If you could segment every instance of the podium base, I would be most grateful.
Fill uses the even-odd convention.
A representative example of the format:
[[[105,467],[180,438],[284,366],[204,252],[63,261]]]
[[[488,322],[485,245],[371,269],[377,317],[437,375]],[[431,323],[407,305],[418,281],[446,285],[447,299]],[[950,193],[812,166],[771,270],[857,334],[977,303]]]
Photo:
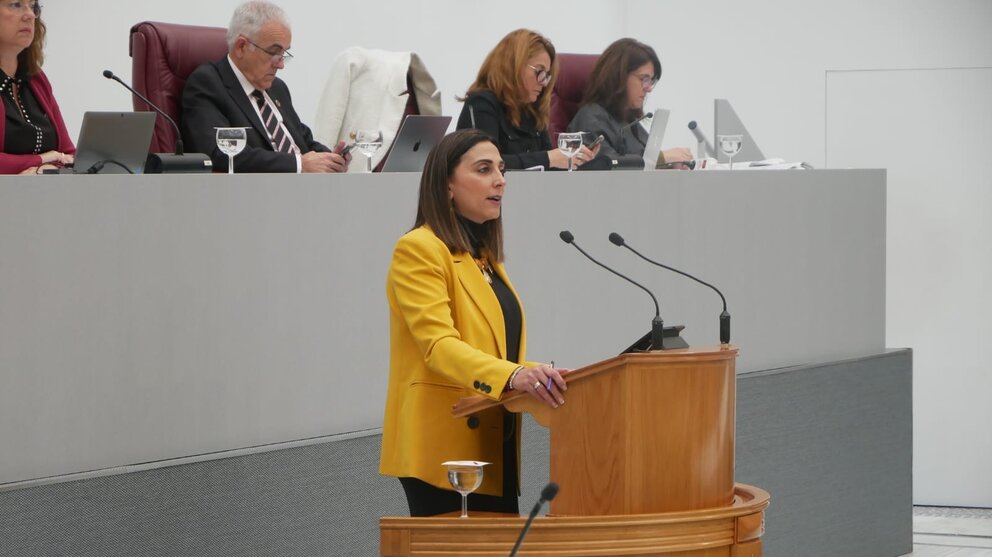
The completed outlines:
[[[769,494],[762,489],[742,484],[736,484],[734,501],[728,506],[681,512],[602,516],[560,516],[552,514],[537,518],[521,548],[522,554],[569,557],[586,557],[614,555],[692,557],[761,556],[761,538],[764,533],[764,511],[769,503]],[[467,520],[453,516],[420,518],[386,517],[380,518],[380,557],[408,557],[450,555],[507,555],[526,520],[522,517],[470,512]]]

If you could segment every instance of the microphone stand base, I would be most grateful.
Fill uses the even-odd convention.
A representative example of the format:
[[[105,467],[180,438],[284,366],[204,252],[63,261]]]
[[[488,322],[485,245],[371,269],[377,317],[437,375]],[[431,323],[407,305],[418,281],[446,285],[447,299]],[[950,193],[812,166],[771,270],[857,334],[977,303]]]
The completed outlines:
[[[656,347],[652,345],[652,333],[648,332],[634,343],[621,353],[628,353],[685,348],[689,347],[688,343],[680,336],[680,332],[685,329],[684,325],[676,325],[674,326],[667,326],[663,328],[662,346]]]
[[[190,153],[179,155],[168,153],[153,153],[148,155],[146,162],[145,169],[145,174],[186,173],[209,173],[213,171],[212,161],[207,155],[199,153]]]

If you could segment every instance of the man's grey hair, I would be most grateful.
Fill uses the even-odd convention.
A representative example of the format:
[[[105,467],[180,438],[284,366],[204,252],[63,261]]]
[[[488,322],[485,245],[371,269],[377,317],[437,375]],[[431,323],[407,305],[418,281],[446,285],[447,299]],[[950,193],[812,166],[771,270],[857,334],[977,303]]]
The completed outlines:
[[[233,47],[238,37],[242,35],[252,40],[260,29],[268,22],[275,21],[282,24],[286,27],[290,27],[287,16],[282,8],[264,0],[252,0],[243,3],[236,8],[227,31],[227,41],[230,51]]]

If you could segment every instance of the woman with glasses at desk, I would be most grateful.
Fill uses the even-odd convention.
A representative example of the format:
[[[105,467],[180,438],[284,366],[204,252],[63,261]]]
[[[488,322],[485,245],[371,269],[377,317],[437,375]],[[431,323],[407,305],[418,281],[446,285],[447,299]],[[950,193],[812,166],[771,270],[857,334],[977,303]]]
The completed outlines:
[[[550,115],[550,96],[558,67],[554,47],[548,39],[533,31],[520,29],[506,35],[486,57],[475,81],[468,89],[456,129],[477,128],[495,139],[507,169],[544,168],[568,168],[568,159],[562,152],[552,146],[548,130]],[[598,151],[582,147],[573,163],[580,166],[593,159]]]
[[[46,28],[41,19],[41,3],[34,1],[0,0],[0,92],[0,174],[33,174],[74,162],[75,147],[69,136],[49,81],[41,69]]]
[[[661,76],[662,70],[660,62],[653,48],[632,38],[622,38],[609,45],[597,61],[590,75],[582,105],[567,128],[569,132],[583,131],[595,137],[601,134],[604,138],[602,146],[604,156],[617,162],[615,167],[643,169],[644,165],[643,157],[649,133],[638,123],[644,116],[643,108],[646,95],[651,92]],[[662,151],[666,162],[672,162],[692,160],[692,152],[687,148],[675,148]]]

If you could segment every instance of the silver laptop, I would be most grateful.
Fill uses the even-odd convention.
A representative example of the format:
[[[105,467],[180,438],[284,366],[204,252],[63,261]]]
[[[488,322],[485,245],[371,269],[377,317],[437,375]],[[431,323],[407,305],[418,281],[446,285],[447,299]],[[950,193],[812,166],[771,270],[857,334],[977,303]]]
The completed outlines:
[[[654,170],[657,165],[659,156],[662,150],[662,145],[670,114],[670,110],[660,108],[654,110],[648,139],[646,143],[643,158],[645,163],[644,170]]]
[[[155,112],[86,112],[83,117],[73,169],[74,174],[139,174],[143,173],[151,142],[156,116]]]
[[[422,172],[427,156],[431,150],[445,135],[451,120],[451,116],[438,116],[410,115],[405,118],[383,165],[382,172]]]
[[[714,139],[717,144],[717,156],[718,162],[725,163],[729,160],[727,156],[719,151],[718,136],[723,135],[743,135],[743,140],[740,152],[734,156],[734,162],[755,161],[760,161],[766,158],[731,106],[727,99],[714,99],[715,134]]]

